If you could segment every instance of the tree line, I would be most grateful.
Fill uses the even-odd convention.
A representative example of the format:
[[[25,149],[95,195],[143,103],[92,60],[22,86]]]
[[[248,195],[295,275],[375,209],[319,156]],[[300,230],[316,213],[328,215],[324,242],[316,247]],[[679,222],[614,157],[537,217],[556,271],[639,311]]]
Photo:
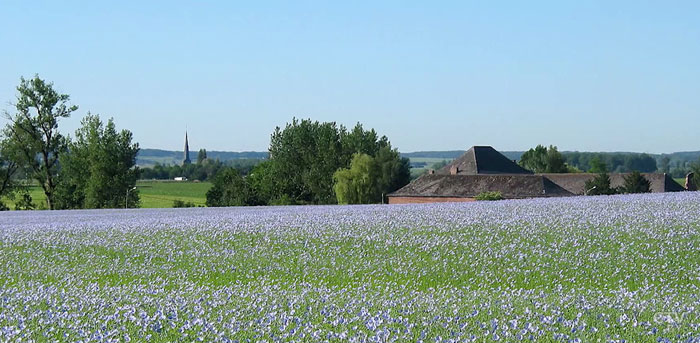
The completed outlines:
[[[585,172],[598,174],[595,178],[589,181],[586,185],[587,194],[608,194],[649,192],[649,181],[640,173],[645,172],[663,172],[668,173],[670,167],[668,163],[663,163],[664,159],[662,157],[662,165],[658,167],[655,159],[648,154],[610,153],[586,153],[574,152],[562,154],[558,150],[556,146],[551,145],[547,147],[540,145],[523,153],[518,164],[534,173],[570,173]],[[626,176],[624,185],[619,188],[610,187],[610,180],[608,174],[611,170],[616,173],[631,173]],[[700,184],[700,159],[696,163],[691,163],[682,176],[693,171],[693,180],[696,185]]]
[[[277,127],[271,136],[269,159],[255,166],[245,178],[236,168],[229,168],[221,172],[214,178],[213,186],[207,194],[207,206],[251,205],[376,203],[382,202],[385,195],[407,184],[410,180],[410,169],[409,160],[400,156],[397,150],[392,147],[387,137],[378,135],[374,129],[365,130],[360,123],[350,130],[333,122],[319,122],[308,119],[300,120],[295,118],[283,128]]]
[[[139,201],[138,190],[133,189],[140,173],[134,162],[140,146],[132,141],[132,133],[127,130],[118,131],[112,118],[105,123],[99,116],[88,113],[82,120],[74,139],[59,132],[59,122],[78,110],[78,106],[69,104],[70,96],[56,91],[52,84],[36,76],[31,79],[20,79],[13,113],[5,111],[4,115],[8,122],[0,133],[0,197],[16,198],[16,209],[33,209],[34,205],[27,189],[27,185],[19,176],[37,182],[46,197],[46,209],[105,208],[137,205]],[[0,209],[7,209],[6,205],[0,203]]]
[[[213,180],[217,173],[227,167],[232,167],[238,170],[241,174],[246,175],[258,164],[264,160],[249,158],[244,158],[223,162],[218,159],[208,158],[206,149],[200,149],[195,163],[179,165],[161,164],[157,163],[151,167],[144,167],[140,168],[142,179],[165,180],[171,180],[177,177],[184,177],[190,180],[209,181]]]

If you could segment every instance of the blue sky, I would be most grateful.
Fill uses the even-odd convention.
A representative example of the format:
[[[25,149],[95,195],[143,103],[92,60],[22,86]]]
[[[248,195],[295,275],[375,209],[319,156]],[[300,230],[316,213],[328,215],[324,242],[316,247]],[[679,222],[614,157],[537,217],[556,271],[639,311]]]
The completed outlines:
[[[314,2],[152,1],[86,2],[64,1],[0,1],[0,109],[10,110],[20,76],[30,77],[37,73],[71,96],[80,111],[60,125],[65,133],[73,133],[86,111],[114,118],[118,127],[130,129],[143,148],[181,149],[185,127],[190,133],[191,147],[235,151],[267,149],[271,131],[296,117],[352,125],[359,121],[385,135],[402,151],[464,149],[474,145],[491,145],[500,150],[523,150],[538,144],[555,144],[562,150],[663,152],[700,150],[697,122],[700,117],[700,2],[592,1],[511,2],[497,1],[469,2],[353,1]]]

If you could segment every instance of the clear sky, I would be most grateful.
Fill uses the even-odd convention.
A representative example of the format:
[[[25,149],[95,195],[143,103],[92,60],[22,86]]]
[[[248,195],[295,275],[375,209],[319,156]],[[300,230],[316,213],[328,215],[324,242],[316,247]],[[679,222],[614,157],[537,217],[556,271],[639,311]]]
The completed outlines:
[[[129,128],[143,148],[182,149],[185,127],[189,132],[191,148],[228,151],[267,150],[271,131],[296,117],[354,125],[357,121],[386,135],[400,151],[465,149],[473,145],[491,145],[500,150],[523,150],[538,144],[555,144],[562,150],[663,152],[700,150],[698,123],[700,119],[700,1],[481,1],[477,2],[457,1],[279,1],[0,1],[0,109],[10,110],[20,76],[38,76],[51,81],[81,107],[73,117],[61,123],[62,131],[72,134],[87,111],[114,118],[118,128]]]

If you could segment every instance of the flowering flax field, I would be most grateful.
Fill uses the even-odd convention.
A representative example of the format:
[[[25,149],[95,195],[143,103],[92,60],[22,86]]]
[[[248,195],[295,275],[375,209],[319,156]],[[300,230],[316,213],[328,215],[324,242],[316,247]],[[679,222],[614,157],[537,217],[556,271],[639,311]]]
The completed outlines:
[[[453,204],[124,210],[0,213],[0,341],[119,342],[123,341],[290,342],[328,341],[373,342],[700,342],[700,194],[684,193],[523,200]]]

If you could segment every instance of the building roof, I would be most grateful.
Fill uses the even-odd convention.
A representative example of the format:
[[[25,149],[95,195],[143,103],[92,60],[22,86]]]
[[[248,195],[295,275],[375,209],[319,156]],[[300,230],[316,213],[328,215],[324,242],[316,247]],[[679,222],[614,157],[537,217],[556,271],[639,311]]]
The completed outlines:
[[[432,174],[423,175],[402,188],[388,195],[390,197],[445,197],[472,198],[483,192],[500,192],[504,198],[558,197],[584,194],[585,182],[594,178],[597,174],[583,173],[549,174],[534,174],[511,161],[491,147],[485,146],[474,146],[454,161]],[[650,181],[651,192],[663,192],[681,191],[685,190],[668,175],[660,173],[643,173],[642,175]],[[610,174],[611,187],[621,187],[624,183],[624,179],[629,173]]]
[[[558,197],[575,195],[541,175],[512,174],[508,175],[458,175],[428,174],[420,177],[404,187],[388,195],[392,197],[456,197],[471,198],[483,192],[500,192],[504,198]]]
[[[490,146],[473,146],[462,155],[449,164],[435,172],[435,174],[442,175],[450,175],[453,167],[456,167],[456,175],[500,174],[531,174],[533,173],[521,167],[514,162],[503,155]]]

